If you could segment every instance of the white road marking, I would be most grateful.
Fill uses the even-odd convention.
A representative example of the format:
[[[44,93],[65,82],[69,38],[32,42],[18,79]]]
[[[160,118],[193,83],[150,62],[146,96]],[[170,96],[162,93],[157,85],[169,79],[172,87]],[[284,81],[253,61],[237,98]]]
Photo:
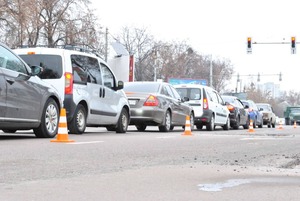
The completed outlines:
[[[81,142],[67,143],[70,144],[74,144],[72,145],[77,144],[75,145],[80,144],[87,144],[100,143],[105,142],[103,141],[90,141],[88,142]]]

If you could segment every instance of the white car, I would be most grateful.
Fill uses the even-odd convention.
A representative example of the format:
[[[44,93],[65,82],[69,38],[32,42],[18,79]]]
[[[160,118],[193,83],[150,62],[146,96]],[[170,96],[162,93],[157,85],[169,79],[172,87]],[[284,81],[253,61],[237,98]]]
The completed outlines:
[[[211,131],[215,129],[215,126],[222,126],[223,130],[228,130],[230,127],[229,111],[225,103],[217,91],[210,87],[196,84],[182,84],[180,85],[174,85],[174,86],[180,95],[183,99],[190,99],[187,103],[193,107],[194,113],[194,124],[198,129],[202,129],[203,126],[206,126],[206,130]]]
[[[40,78],[56,87],[62,99],[67,112],[67,120],[69,133],[81,134],[85,131],[86,126],[105,127],[109,130],[113,130],[119,133],[126,133],[130,118],[130,107],[126,96],[123,90],[123,82],[118,80],[105,61],[96,55],[92,53],[76,49],[76,47],[69,46],[68,49],[62,48],[43,48],[45,47],[15,49],[14,51],[30,66],[41,66],[44,71],[40,74]]]

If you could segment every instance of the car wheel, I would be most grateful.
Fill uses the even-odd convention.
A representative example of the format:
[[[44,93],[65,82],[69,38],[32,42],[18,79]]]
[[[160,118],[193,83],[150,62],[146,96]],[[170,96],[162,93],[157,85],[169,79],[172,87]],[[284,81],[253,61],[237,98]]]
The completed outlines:
[[[250,122],[249,118],[248,118],[245,125],[243,125],[244,130],[245,129],[249,129],[249,126]]]
[[[272,125],[272,128],[275,128],[275,121]]]
[[[212,115],[210,120],[208,124],[206,124],[206,130],[209,131],[213,131],[215,126],[214,122],[215,123],[214,115]]]
[[[84,133],[84,132],[86,128],[86,110],[84,106],[80,104],[81,105],[78,105],[76,109],[73,117],[70,123],[69,124],[69,129],[70,133],[75,134],[80,134]]]
[[[202,124],[200,125],[196,125],[196,127],[198,130],[202,130],[203,126]]]
[[[168,109],[165,115],[164,124],[164,125],[159,126],[159,131],[162,132],[166,132],[170,131],[171,125],[171,114],[169,110]]]
[[[129,121],[129,111],[128,113],[127,109],[123,108],[120,115],[119,119],[117,123],[116,132],[119,133],[126,133],[128,127]]]
[[[239,129],[240,123],[240,117],[237,117],[236,123],[234,124],[233,129]]]
[[[142,131],[141,132],[146,130],[147,126],[148,125],[142,124],[137,124],[135,125],[138,131]]]
[[[230,121],[229,117],[228,117],[225,125],[221,127],[224,129],[222,130],[229,130],[230,126]]]
[[[195,114],[191,113],[190,118],[190,125],[192,131],[194,128],[194,115]]]
[[[57,103],[53,100],[55,99],[49,98],[51,99],[48,99],[44,107],[43,112],[41,118],[41,122],[38,128],[34,129],[34,134],[35,132],[36,137],[41,138],[52,138],[56,136],[58,130],[59,118],[59,109]]]
[[[17,130],[3,129],[2,131],[5,133],[16,133]]]

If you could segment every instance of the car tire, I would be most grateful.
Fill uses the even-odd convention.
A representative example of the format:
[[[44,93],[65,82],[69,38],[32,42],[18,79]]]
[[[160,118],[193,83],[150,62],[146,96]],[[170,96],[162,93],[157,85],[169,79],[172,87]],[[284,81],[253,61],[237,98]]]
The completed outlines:
[[[240,125],[240,117],[238,116],[234,125],[233,128],[234,129],[236,130],[239,129]]]
[[[73,117],[69,124],[69,133],[76,134],[80,134],[84,133],[84,132],[86,128],[86,119],[87,113],[85,107],[83,105],[79,104],[76,109]]]
[[[116,129],[116,133],[126,133],[127,131],[128,126],[129,122],[129,113],[127,109],[125,108],[124,107],[121,111],[120,116],[117,123]]]
[[[223,130],[229,130],[230,126],[230,121],[229,117],[228,117],[225,125],[222,126]]]
[[[199,124],[201,125],[196,125],[196,127],[198,130],[202,130],[203,126],[203,124]]]
[[[215,122],[214,115],[212,115],[210,120],[206,125],[206,130],[209,131],[213,131],[215,127]]]
[[[245,129],[249,129],[250,122],[249,118],[248,118],[245,125],[243,125],[244,130]]]
[[[46,101],[46,102],[44,106],[41,118],[41,122],[38,128],[33,129],[36,137],[41,138],[51,138],[55,137],[58,131],[59,119],[59,114],[60,114],[58,105],[57,104],[54,99],[50,98]]]
[[[142,124],[137,124],[135,125],[138,131],[142,132],[146,130],[147,126],[148,125]]]
[[[195,114],[191,113],[190,118],[190,125],[192,131],[194,128],[194,115]]]
[[[165,116],[163,125],[159,126],[159,131],[162,132],[169,132],[171,128],[172,125],[171,124],[172,121],[171,116],[171,112],[168,110],[167,109]]]

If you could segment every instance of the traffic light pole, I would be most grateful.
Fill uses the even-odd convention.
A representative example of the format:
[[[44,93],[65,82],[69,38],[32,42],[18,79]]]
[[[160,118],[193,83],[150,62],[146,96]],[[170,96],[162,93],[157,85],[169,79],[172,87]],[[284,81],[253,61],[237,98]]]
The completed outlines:
[[[292,36],[294,37],[291,37],[291,42],[252,42],[252,38],[250,37],[247,38],[247,52],[248,54],[252,54],[252,44],[290,44],[291,46],[291,54],[296,54],[296,44],[299,44],[300,42],[296,42],[296,37]]]

